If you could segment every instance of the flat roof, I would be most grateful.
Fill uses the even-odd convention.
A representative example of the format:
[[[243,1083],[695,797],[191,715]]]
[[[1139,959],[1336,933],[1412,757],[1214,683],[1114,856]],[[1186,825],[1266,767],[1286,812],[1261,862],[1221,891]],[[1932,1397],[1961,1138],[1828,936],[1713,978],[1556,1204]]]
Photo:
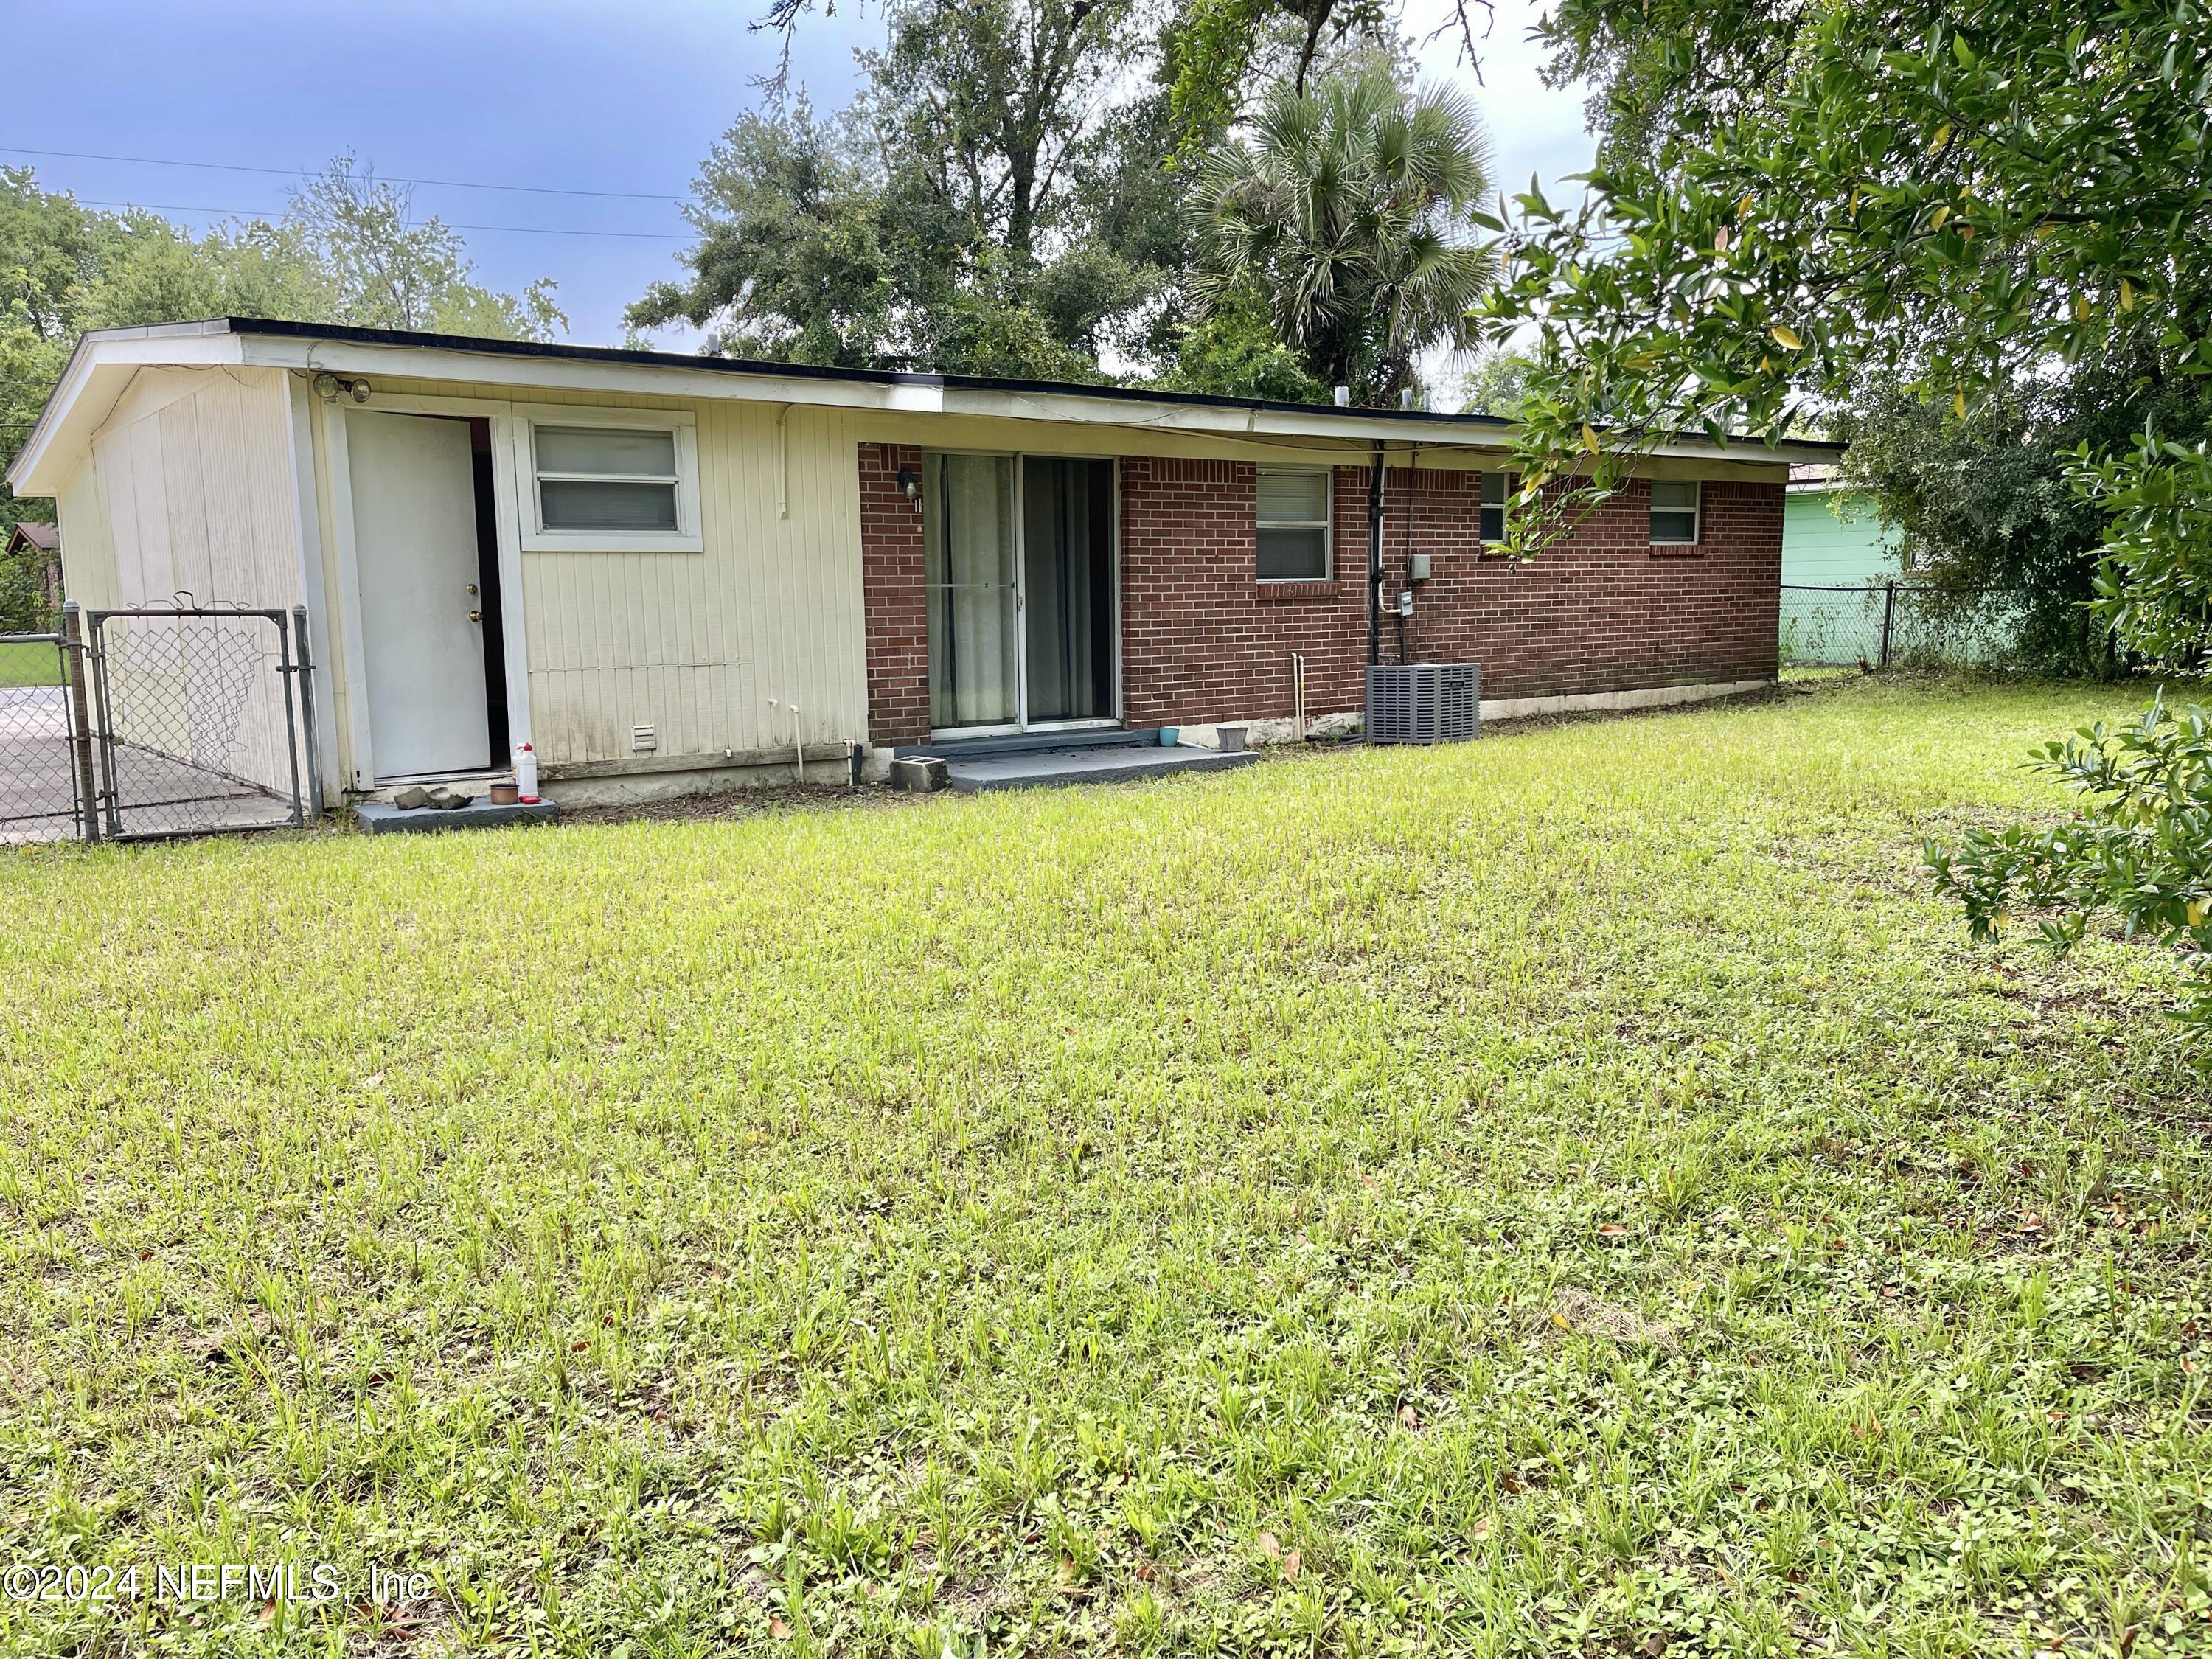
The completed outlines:
[[[235,317],[88,331],[81,340],[8,477],[21,494],[45,494],[59,485],[48,459],[80,453],[139,367],[228,364],[444,379],[480,378],[515,387],[562,386],[684,396],[684,380],[720,383],[709,395],[830,404],[904,414],[957,414],[1158,428],[1182,431],[1503,449],[1510,443],[1515,423],[1499,416],[1304,404],[1125,386],[797,364],[696,355]],[[1796,439],[1717,444],[1699,434],[1683,434],[1655,446],[1654,455],[1765,465],[1837,459],[1843,446]]]
[[[1514,422],[1497,416],[1323,404],[1156,390],[1107,383],[1041,381],[1019,379],[820,366],[692,354],[448,335],[421,331],[316,325],[243,318],[215,319],[234,334],[315,339],[600,363],[630,364],[705,373],[834,381],[851,384],[1018,392],[1209,408],[1270,410],[1479,428],[1502,434],[1510,430]]]

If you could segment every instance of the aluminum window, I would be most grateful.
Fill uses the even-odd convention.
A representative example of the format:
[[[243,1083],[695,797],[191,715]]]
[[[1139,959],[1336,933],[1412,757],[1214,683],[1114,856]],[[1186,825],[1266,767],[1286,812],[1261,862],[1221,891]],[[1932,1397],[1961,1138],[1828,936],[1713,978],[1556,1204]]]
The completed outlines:
[[[540,528],[550,532],[678,532],[680,529],[676,434],[669,429],[610,428],[538,425],[534,432]]]
[[[1652,482],[1650,541],[1656,545],[1694,545],[1699,541],[1701,510],[1701,485],[1695,482],[1659,480]]]
[[[1510,492],[1510,477],[1503,471],[1482,474],[1481,480],[1479,532],[1480,540],[1486,544],[1502,544],[1506,538],[1508,495]]]
[[[1331,573],[1331,474],[1325,470],[1261,470],[1257,476],[1257,574],[1261,580],[1328,580]]]
[[[544,407],[518,411],[514,447],[521,508],[522,545],[526,551],[702,551],[696,430],[688,411],[656,412],[592,409],[558,410]]]

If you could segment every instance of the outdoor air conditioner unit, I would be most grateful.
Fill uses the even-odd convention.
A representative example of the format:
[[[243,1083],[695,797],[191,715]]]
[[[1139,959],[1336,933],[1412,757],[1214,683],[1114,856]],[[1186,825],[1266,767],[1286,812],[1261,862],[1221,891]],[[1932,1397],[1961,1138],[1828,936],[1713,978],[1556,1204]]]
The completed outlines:
[[[1369,665],[1366,679],[1365,737],[1370,743],[1425,744],[1472,739],[1480,736],[1479,665],[1424,663]]]

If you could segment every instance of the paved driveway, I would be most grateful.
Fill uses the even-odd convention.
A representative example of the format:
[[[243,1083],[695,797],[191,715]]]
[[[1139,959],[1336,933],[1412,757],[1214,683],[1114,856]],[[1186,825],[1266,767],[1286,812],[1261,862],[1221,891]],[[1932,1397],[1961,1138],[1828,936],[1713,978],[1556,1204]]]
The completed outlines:
[[[76,805],[64,688],[43,687],[0,687],[0,844],[71,837],[76,833]]]
[[[0,687],[0,845],[73,838],[77,835],[76,795],[65,690],[54,687]],[[125,834],[185,834],[224,830],[274,827],[290,822],[290,802],[237,780],[154,751],[118,744],[112,753],[120,828]]]

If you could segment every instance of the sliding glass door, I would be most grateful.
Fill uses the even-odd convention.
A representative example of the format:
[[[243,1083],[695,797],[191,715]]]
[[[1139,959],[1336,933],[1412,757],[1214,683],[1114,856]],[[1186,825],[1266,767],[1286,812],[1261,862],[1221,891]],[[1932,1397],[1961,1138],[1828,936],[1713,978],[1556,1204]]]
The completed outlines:
[[[1006,730],[1112,720],[1115,714],[1115,600],[1111,460],[929,453],[925,458],[923,483],[933,728]]]
[[[1022,461],[1026,720],[1030,724],[1098,720],[1114,715],[1115,620],[1112,518],[1112,461],[1026,457]]]
[[[1018,609],[1018,562],[1014,530],[1013,462],[1009,457],[934,454],[926,457],[924,493],[925,542],[929,607],[932,725],[936,729],[1014,725],[1019,721]]]

